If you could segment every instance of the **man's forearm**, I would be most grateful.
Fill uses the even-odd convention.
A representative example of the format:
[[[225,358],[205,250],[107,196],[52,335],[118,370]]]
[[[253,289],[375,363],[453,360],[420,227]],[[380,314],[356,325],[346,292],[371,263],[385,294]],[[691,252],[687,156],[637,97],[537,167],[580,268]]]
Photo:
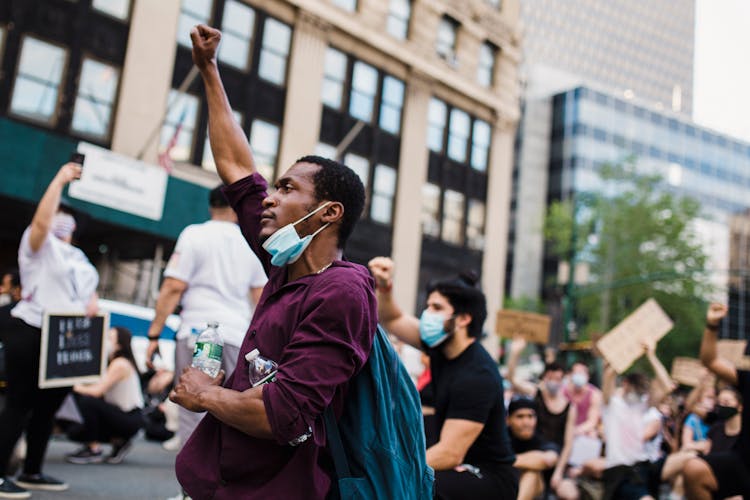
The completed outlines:
[[[216,64],[211,64],[201,70],[204,83],[209,113],[209,138],[218,173],[226,184],[230,184],[253,173],[255,169],[253,157],[245,134],[234,118],[230,104],[223,86]]]
[[[426,454],[426,463],[435,470],[448,470],[460,465],[463,457],[459,457],[456,453],[447,446],[439,442],[427,449]]]
[[[717,352],[718,334],[718,328],[709,328],[708,324],[704,331],[700,349],[700,359],[703,364],[707,366],[711,364],[716,358],[718,356]]]
[[[556,463],[558,456],[557,452],[549,451],[543,451],[535,450],[516,455],[516,460],[513,466],[520,469],[539,471],[541,471],[552,468]]]
[[[162,286],[155,307],[155,316],[148,329],[147,336],[152,339],[157,338],[160,336],[169,315],[174,312],[182,296],[182,290],[166,286]]]
[[[268,420],[262,395],[262,386],[253,388],[240,392],[218,386],[210,386],[198,395],[199,404],[215,417],[226,424],[231,426],[250,436],[263,439],[273,439],[272,429]]]

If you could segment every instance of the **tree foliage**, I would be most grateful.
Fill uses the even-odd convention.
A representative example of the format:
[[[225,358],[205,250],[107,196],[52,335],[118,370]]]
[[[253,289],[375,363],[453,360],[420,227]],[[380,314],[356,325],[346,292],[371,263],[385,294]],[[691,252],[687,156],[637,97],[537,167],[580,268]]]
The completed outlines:
[[[703,299],[711,291],[704,269],[707,257],[690,223],[700,215],[700,205],[696,200],[677,195],[665,187],[659,176],[647,176],[636,173],[634,161],[629,160],[621,164],[603,166],[600,171],[601,189],[597,192],[578,192],[574,202],[566,201],[553,203],[549,208],[545,223],[545,234],[551,252],[562,261],[568,261],[574,253],[576,265],[588,267],[588,283],[574,287],[575,304],[574,319],[584,339],[595,332],[606,332],[652,296],[675,322],[675,328],[659,343],[659,351],[666,365],[677,355],[697,356],[705,308]]]

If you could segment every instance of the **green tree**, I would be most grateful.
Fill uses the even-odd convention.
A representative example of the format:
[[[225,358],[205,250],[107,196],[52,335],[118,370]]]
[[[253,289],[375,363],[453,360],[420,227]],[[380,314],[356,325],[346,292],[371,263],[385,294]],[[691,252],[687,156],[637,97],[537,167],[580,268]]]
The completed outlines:
[[[588,283],[573,287],[575,308],[573,314],[581,338],[589,338],[593,332],[606,332],[652,296],[675,322],[675,327],[659,344],[659,355],[668,368],[674,356],[697,356],[705,311],[704,299],[711,290],[704,269],[707,257],[690,223],[700,215],[700,205],[696,200],[674,194],[663,183],[660,177],[636,174],[634,159],[630,159],[618,165],[604,165],[600,171],[601,189],[596,192],[577,193],[574,203],[567,201],[553,203],[549,208],[545,222],[545,234],[551,252],[562,261],[569,261],[573,255],[577,266],[585,266],[588,270]]]

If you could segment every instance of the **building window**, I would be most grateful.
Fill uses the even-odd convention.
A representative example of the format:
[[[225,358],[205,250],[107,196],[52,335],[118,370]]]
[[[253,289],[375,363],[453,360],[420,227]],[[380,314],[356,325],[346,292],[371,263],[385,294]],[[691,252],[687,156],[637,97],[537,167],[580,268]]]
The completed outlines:
[[[489,150],[491,139],[491,129],[488,123],[481,120],[475,120],[473,126],[472,141],[471,164],[472,168],[483,172],[487,169]]]
[[[272,83],[282,86],[285,84],[287,59],[289,53],[291,38],[291,28],[288,26],[272,18],[268,18],[265,23],[263,38],[258,71],[260,77]]]
[[[177,42],[181,45],[190,49],[192,46],[190,36],[190,32],[193,27],[199,24],[210,24],[213,0],[182,0],[177,32]]]
[[[51,124],[55,121],[58,102],[58,97],[67,61],[67,51],[63,48],[28,36],[23,39],[19,65],[10,106],[11,113],[45,123]]]
[[[465,199],[463,194],[457,191],[449,190],[445,190],[444,197],[442,227],[442,240],[460,247],[464,241],[463,227]]]
[[[385,76],[383,82],[383,86],[379,120],[380,128],[395,135],[399,134],[400,130],[402,111],[404,96],[404,85],[402,81],[390,76]]]
[[[349,114],[354,117],[369,123],[371,120],[377,89],[378,71],[373,67],[358,60],[354,65],[352,77],[352,87],[350,99]]]
[[[250,145],[253,151],[256,167],[258,171],[269,183],[275,181],[275,174],[279,143],[279,126],[259,119],[253,120],[250,136]]]
[[[205,170],[216,171],[216,166],[214,158],[212,152],[210,144],[209,133],[207,128],[203,151],[203,155],[201,165]],[[241,112],[234,110],[232,111],[235,121],[242,126],[243,120],[243,116]]]
[[[329,47],[326,52],[324,63],[324,78],[322,86],[322,100],[325,105],[335,109],[340,110],[342,103],[342,98],[347,66],[347,58],[345,54],[335,49]]]
[[[119,80],[119,69],[113,66],[99,62],[89,58],[84,58],[79,79],[78,93],[75,102],[71,127],[73,131],[96,139],[105,140],[109,139],[112,119],[112,113],[115,102]]]
[[[427,141],[429,149],[439,153],[443,151],[444,133],[447,116],[447,105],[442,101],[435,98],[431,98],[428,111],[428,134]]]
[[[393,201],[395,195],[397,174],[395,169],[385,165],[379,164],[375,167],[374,176],[372,197],[370,215],[372,220],[385,224],[391,225],[392,221]]]
[[[448,145],[448,156],[458,162],[465,162],[467,157],[466,154],[468,140],[471,128],[471,121],[469,115],[463,111],[455,108],[451,110],[450,117]]]
[[[250,57],[255,21],[255,11],[245,4],[236,0],[228,0],[224,8],[222,23],[222,38],[218,56],[220,61],[243,71],[247,71],[250,66]]]
[[[357,8],[357,0],[333,0],[333,4],[341,8],[351,12],[355,12]]]
[[[92,8],[120,20],[127,21],[130,16],[130,12],[131,0],[93,0],[92,4]]]
[[[491,87],[493,83],[493,79],[495,67],[495,63],[497,51],[494,46],[488,43],[483,43],[480,48],[477,75],[477,79],[480,84],[486,87]]]
[[[370,163],[368,159],[359,155],[352,153],[347,153],[344,159],[344,163],[358,175],[364,186],[367,193],[368,192]]]
[[[478,200],[470,199],[468,206],[466,238],[468,247],[475,250],[482,250],[484,247],[485,203]]]
[[[390,0],[387,20],[386,25],[387,32],[394,37],[402,40],[407,38],[408,32],[409,22],[411,14],[411,0]]]
[[[168,101],[169,105],[161,132],[160,141],[161,151],[174,161],[187,162],[192,158],[195,130],[199,105],[199,99],[195,96],[172,89],[170,92]]]
[[[422,185],[422,231],[423,235],[436,238],[440,237],[440,224],[439,220],[440,212],[440,189],[437,185],[426,183]]]
[[[458,23],[452,19],[444,15],[439,22],[436,41],[436,51],[438,55],[447,60],[453,60],[455,53],[456,32],[457,32]]]

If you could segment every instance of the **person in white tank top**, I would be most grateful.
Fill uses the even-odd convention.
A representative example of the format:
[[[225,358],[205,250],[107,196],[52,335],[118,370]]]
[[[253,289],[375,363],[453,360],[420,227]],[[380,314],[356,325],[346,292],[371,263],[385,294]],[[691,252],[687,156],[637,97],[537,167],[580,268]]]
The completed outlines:
[[[120,463],[132,446],[132,439],[143,424],[142,410],[144,403],[139,373],[134,360],[131,345],[132,334],[127,328],[115,327],[108,331],[106,342],[109,362],[107,370],[102,378],[98,382],[91,384],[78,384],[73,387],[75,399],[83,420],[81,424],[69,426],[66,432],[71,440],[84,443],[80,449],[66,456],[66,461],[77,464],[100,463],[104,461],[111,463]],[[111,453],[105,457],[101,445],[105,441],[112,445]]]

